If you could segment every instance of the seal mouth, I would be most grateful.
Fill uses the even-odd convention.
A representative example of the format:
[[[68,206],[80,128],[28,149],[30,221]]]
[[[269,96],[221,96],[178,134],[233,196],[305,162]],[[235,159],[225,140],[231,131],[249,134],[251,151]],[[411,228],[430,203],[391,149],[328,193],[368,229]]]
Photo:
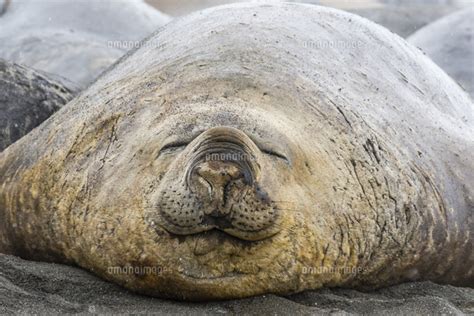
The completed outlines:
[[[259,230],[245,230],[234,226],[230,218],[224,217],[214,217],[206,216],[200,224],[191,226],[184,228],[176,225],[164,216],[160,216],[158,222],[152,221],[151,224],[157,229],[162,229],[172,235],[177,237],[194,236],[206,236],[206,234],[213,232],[223,233],[229,237],[235,238],[242,241],[258,241],[271,238],[280,232],[279,221],[279,216],[276,216],[269,227]]]

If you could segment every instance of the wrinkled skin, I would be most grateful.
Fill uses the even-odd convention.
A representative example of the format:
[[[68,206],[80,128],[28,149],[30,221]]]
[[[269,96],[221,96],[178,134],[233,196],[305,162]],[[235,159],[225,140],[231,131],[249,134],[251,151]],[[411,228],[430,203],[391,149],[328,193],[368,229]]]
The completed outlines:
[[[448,76],[413,47],[381,27],[351,15],[314,6],[281,4],[272,6],[245,4],[211,9],[171,23],[154,35],[144,47],[134,52],[44,124],[0,154],[0,194],[1,250],[27,258],[76,264],[132,290],[150,295],[192,300],[236,298],[267,293],[285,294],[327,286],[374,288],[419,278],[472,287],[473,167],[469,153],[473,153],[473,103]],[[303,45],[328,41],[361,42],[346,49]],[[119,273],[117,267],[133,268],[133,273]]]

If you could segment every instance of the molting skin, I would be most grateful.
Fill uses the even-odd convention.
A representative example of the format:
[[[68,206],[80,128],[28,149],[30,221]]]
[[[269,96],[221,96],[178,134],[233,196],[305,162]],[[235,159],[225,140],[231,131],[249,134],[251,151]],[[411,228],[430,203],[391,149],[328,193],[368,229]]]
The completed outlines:
[[[419,51],[385,29],[349,14],[325,8],[293,4],[263,5],[243,4],[213,8],[170,23],[98,80],[95,84],[38,128],[0,154],[1,250],[27,258],[77,264],[107,279],[138,292],[156,296],[193,300],[236,298],[268,293],[286,294],[326,286],[374,288],[418,278],[469,286],[473,284],[472,196],[474,168],[466,153],[473,153],[473,106],[467,95]],[[350,44],[340,48],[317,44],[329,42]]]

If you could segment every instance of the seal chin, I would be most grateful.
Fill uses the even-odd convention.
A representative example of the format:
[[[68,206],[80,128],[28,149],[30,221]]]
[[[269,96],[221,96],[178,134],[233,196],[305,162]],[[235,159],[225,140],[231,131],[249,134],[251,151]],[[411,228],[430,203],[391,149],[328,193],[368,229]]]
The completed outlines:
[[[240,277],[250,277],[259,271],[251,263],[247,262],[240,257],[244,252],[251,252],[260,253],[261,249],[269,250],[272,244],[272,240],[268,239],[260,241],[249,241],[236,237],[230,235],[220,230],[215,229],[199,234],[189,235],[181,240],[181,248],[186,251],[181,253],[174,267],[174,271],[188,281],[192,282],[197,280],[205,282],[207,281],[211,282],[217,279],[221,281],[225,279],[231,280],[235,280]]]

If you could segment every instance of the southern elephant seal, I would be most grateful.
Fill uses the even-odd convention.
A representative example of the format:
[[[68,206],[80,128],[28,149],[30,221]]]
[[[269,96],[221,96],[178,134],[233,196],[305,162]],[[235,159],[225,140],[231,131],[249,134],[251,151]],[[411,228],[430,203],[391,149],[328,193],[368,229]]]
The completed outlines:
[[[58,78],[51,78],[46,74],[12,63],[0,59],[0,152],[9,145],[26,134],[41,123],[74,97],[75,91],[65,87],[61,81],[54,80]],[[72,86],[72,82],[67,85]]]
[[[409,42],[423,50],[427,55],[454,79],[474,98],[474,8],[467,8],[447,16],[432,23],[419,30],[407,39]]]
[[[106,0],[94,1],[90,0],[66,1],[50,0],[46,1],[26,0],[11,0],[0,20],[0,54],[1,58],[64,77],[83,86],[87,86],[105,69],[119,58],[138,41],[169,21],[169,17],[156,10],[140,0]]]
[[[342,11],[304,4],[240,4],[213,8],[170,22],[42,125],[0,153],[0,250],[25,258],[76,264],[136,292],[156,296],[192,300],[235,298],[268,293],[284,294],[323,287],[375,288],[410,280],[427,280],[458,285],[473,286],[473,162],[471,158],[474,148],[473,103],[457,84],[416,48],[379,25]]]

